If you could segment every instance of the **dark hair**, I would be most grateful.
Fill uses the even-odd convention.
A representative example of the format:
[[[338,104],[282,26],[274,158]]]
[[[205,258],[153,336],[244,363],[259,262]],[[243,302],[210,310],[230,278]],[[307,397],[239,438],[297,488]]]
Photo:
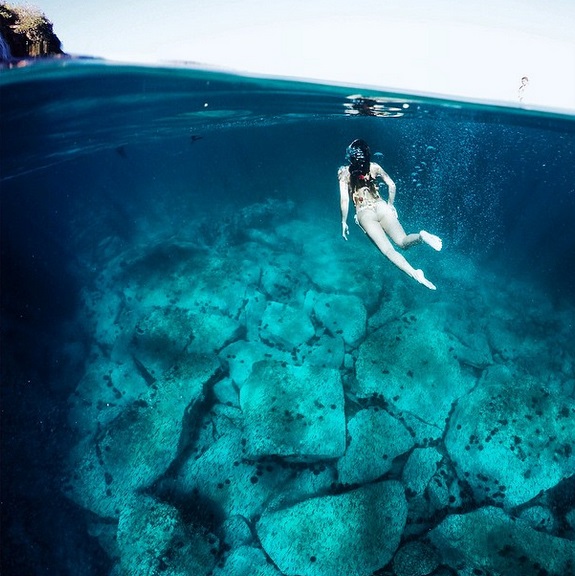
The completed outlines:
[[[363,139],[356,139],[346,148],[346,159],[349,163],[350,181],[352,189],[369,174],[370,170],[371,152],[368,144]]]

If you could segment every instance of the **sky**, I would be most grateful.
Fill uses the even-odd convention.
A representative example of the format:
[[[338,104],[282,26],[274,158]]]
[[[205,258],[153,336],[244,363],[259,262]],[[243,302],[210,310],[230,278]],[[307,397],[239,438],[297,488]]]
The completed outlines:
[[[518,91],[523,75],[529,78],[522,106],[575,111],[575,0],[187,0],[34,0],[30,2],[11,0],[12,4],[32,5],[41,9],[52,22],[65,52],[75,55],[97,56],[121,62],[160,63],[185,61],[242,73],[317,80],[350,85],[363,85],[398,91],[413,91],[465,99],[493,101],[519,105]]]

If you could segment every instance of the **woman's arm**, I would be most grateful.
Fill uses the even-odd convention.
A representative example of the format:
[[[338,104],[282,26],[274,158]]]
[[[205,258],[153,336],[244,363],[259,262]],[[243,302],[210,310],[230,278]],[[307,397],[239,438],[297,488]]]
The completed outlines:
[[[381,166],[377,165],[378,171],[378,176],[380,176],[388,187],[388,205],[393,206],[395,199],[396,190],[396,186],[394,182],[390,176],[385,172]]]
[[[393,206],[395,200],[396,190],[396,186],[394,182],[391,178],[386,172],[382,170],[383,174],[383,179],[388,187],[388,205]]]
[[[349,209],[349,184],[341,168],[338,174],[340,190],[340,205],[342,221],[342,237],[346,240],[349,233],[349,228],[347,224],[347,220]]]

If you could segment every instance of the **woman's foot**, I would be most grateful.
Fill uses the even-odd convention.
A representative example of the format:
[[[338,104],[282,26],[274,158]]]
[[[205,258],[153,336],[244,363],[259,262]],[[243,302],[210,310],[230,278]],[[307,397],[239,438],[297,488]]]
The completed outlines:
[[[419,269],[414,271],[413,278],[421,284],[432,290],[436,290],[436,286],[428,280],[426,279],[422,270],[420,269]]]
[[[423,229],[420,233],[421,240],[430,246],[437,251],[440,251],[442,248],[442,240],[438,236],[431,234],[424,230]]]

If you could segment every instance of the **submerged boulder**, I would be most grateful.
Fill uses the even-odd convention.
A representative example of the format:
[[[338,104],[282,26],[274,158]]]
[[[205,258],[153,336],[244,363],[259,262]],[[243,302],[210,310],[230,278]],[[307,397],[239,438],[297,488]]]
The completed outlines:
[[[309,344],[305,344],[299,347],[296,354],[298,363],[305,364],[311,364],[324,367],[340,368],[344,365],[345,357],[345,344],[341,336],[334,336],[324,333],[314,340]]]
[[[363,397],[381,395],[401,413],[404,419],[416,432],[419,440],[436,439],[441,437],[454,402],[469,391],[475,383],[475,378],[463,370],[455,357],[452,339],[448,336],[432,314],[417,316],[404,317],[401,321],[391,322],[369,336],[360,347],[356,367],[357,384],[356,393]]]
[[[208,255],[197,256],[185,263],[179,275],[177,288],[179,305],[203,313],[207,311],[235,318],[240,316],[246,304],[246,300],[260,281],[261,271],[258,265],[246,258],[246,254],[230,252],[228,256],[216,257],[212,252]]]
[[[263,512],[265,504],[280,487],[284,489],[291,474],[290,470],[270,462],[264,465],[257,465],[246,458],[245,443],[242,443],[242,431],[231,427],[200,455],[192,453],[182,465],[175,478],[174,489],[187,500],[196,497],[215,506],[226,517],[240,516],[244,518],[251,518]],[[204,504],[203,506],[207,511],[208,506]]]
[[[392,481],[366,486],[341,495],[313,498],[302,502],[292,507],[264,514],[255,528],[265,551],[284,574],[291,576],[368,576],[388,563],[397,549],[407,516],[407,507],[403,489],[400,483]]]
[[[408,451],[414,444],[414,439],[401,422],[383,410],[371,408],[359,411],[349,422],[347,428],[350,441],[345,454],[338,462],[337,468],[339,482],[349,484],[370,482],[380,477],[391,469],[394,458]]]
[[[553,533],[556,528],[557,524],[552,512],[550,509],[542,506],[535,506],[524,509],[520,514],[520,518],[526,522],[535,529],[549,533]]]
[[[270,563],[261,549],[248,546],[240,546],[230,552],[229,556],[226,557],[225,563],[222,567],[218,566],[213,572],[213,576],[281,576],[281,573]]]
[[[443,457],[441,453],[434,447],[416,448],[410,455],[404,467],[402,474],[403,483],[411,494],[418,495],[423,494],[429,485],[431,480],[434,476]]]
[[[395,555],[393,562],[393,567],[395,576],[426,576],[432,574],[439,564],[439,556],[436,550],[429,545],[419,541],[411,541],[402,546]]]
[[[219,356],[223,363],[228,367],[231,378],[236,386],[241,387],[248,378],[251,373],[253,366],[258,362],[268,359],[277,361],[287,363],[293,360],[291,354],[285,351],[266,345],[259,340],[254,341],[236,340],[219,352]]]
[[[333,335],[340,335],[347,345],[356,346],[365,337],[367,321],[367,314],[366,309],[360,298],[356,296],[318,293],[315,297],[313,310],[317,319]]]
[[[216,562],[215,554],[217,542],[216,537],[201,529],[184,524],[178,511],[171,505],[157,501],[150,496],[138,495],[128,500],[123,508],[119,518],[117,536],[117,542],[119,554],[119,561],[114,574],[118,576],[153,576],[160,573],[179,575],[207,576],[211,574]]]
[[[315,329],[308,315],[303,309],[272,301],[273,302],[269,302],[263,314],[260,330],[260,335],[263,340],[279,347],[285,350],[290,351],[310,340],[315,334]]]
[[[68,416],[69,424],[83,435],[90,435],[95,433],[99,427],[105,426],[120,414],[129,405],[148,392],[148,385],[139,373],[132,359],[122,363],[117,363],[104,358],[99,358],[97,362],[90,365],[68,400],[69,411]]]
[[[480,383],[474,390],[460,400],[451,418],[445,440],[446,447],[457,468],[460,477],[465,477],[471,486],[477,499],[481,501],[494,501],[510,508],[525,503],[573,474],[575,467],[575,403],[571,399],[550,394],[529,376],[513,373],[505,367],[499,365],[489,369]]]
[[[382,294],[386,289],[391,291],[395,277],[390,272],[390,267],[385,258],[379,257],[373,246],[358,234],[351,242],[340,244],[337,250],[326,250],[318,249],[319,245],[331,246],[333,242],[332,231],[328,228],[315,225],[311,227],[307,226],[307,240],[305,240],[306,231],[301,234],[304,238],[302,260],[302,269],[309,277],[314,285],[324,292],[331,294],[345,293],[359,298],[368,311],[373,311],[377,306]],[[366,267],[366,261],[371,263]]]
[[[272,263],[262,268],[261,281],[261,288],[268,296],[270,300],[278,302],[288,303],[294,303],[302,300],[308,280],[305,276],[299,273],[299,269],[300,261],[297,255],[288,253],[280,253],[275,256],[273,265]]]
[[[127,498],[140,489],[148,487],[163,473],[189,441],[189,427],[195,424],[188,421],[195,418],[194,407],[203,400],[207,384],[219,371],[219,363],[214,356],[189,356],[186,363],[182,363],[167,374],[148,395],[132,403],[106,426],[101,428],[95,435],[84,440],[71,452],[69,461],[70,479],[67,494],[80,505],[103,517],[118,517]]]
[[[139,364],[149,375],[148,379],[156,379],[161,377],[162,373],[175,363],[178,357],[182,354],[192,338],[192,320],[190,311],[181,308],[169,307],[154,307],[149,310],[145,311],[135,327],[131,340],[129,351]]]
[[[345,450],[345,433],[344,394],[340,375],[337,370],[310,365],[297,366],[275,361],[261,361],[256,363],[240,391],[240,405],[244,415],[244,435],[248,455],[252,457],[273,456],[291,457],[298,459],[315,459],[336,458],[342,456]]]
[[[131,349],[132,354],[157,378],[175,363],[185,351],[199,354],[214,353],[236,337],[240,329],[240,323],[229,316],[218,313],[204,312],[200,313],[177,307],[170,306],[166,307],[155,307],[145,313],[137,324],[132,338]]]
[[[486,507],[467,514],[449,516],[429,534],[431,540],[440,551],[444,562],[459,569],[465,566],[471,574],[471,570],[496,574],[503,576],[539,576],[544,573],[550,576],[564,576],[575,572],[575,542],[549,535],[533,529],[527,522],[510,517],[500,508]]]

